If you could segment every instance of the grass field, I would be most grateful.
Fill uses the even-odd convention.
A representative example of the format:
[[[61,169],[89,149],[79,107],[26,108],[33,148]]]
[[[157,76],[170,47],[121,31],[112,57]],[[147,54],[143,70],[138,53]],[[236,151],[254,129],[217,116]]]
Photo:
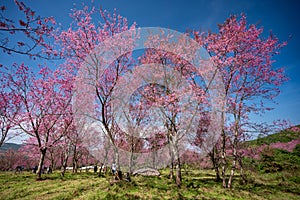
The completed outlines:
[[[67,173],[65,177],[61,178],[59,172],[43,176],[43,180],[37,181],[35,175],[28,172],[20,174],[15,174],[12,172],[0,172],[0,199],[6,200],[13,199],[27,199],[31,200],[36,199],[149,199],[238,199],[300,199],[300,182],[299,173],[295,172],[295,174],[285,173],[261,174],[249,175],[250,183],[246,185],[239,185],[239,179],[235,180],[234,189],[223,189],[221,183],[215,182],[213,171],[203,170],[192,170],[183,172],[183,185],[179,190],[174,183],[167,178],[167,171],[163,171],[161,177],[141,177],[143,176],[132,177],[132,183],[120,182],[110,185],[111,176],[100,177],[90,172],[79,173],[77,174]]]

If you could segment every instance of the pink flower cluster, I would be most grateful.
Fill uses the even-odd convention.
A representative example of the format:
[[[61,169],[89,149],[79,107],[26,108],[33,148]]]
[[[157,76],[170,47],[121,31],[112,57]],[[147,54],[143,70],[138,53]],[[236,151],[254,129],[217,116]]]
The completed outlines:
[[[285,150],[289,152],[292,152],[299,143],[300,145],[300,137],[297,139],[293,140],[289,142],[280,142],[272,143],[269,145],[264,144],[258,147],[254,148],[249,148],[240,150],[240,155],[241,155],[245,157],[249,157],[255,159],[260,159],[260,155],[266,148],[279,149]]]
[[[300,144],[300,136],[299,138],[286,143],[280,142],[278,142],[270,144],[271,149],[272,148],[281,149],[291,152],[293,151],[297,144]]]

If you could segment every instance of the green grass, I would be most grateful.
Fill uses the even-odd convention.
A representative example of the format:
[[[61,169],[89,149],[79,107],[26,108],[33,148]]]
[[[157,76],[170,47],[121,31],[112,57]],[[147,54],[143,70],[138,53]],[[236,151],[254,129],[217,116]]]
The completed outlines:
[[[71,199],[160,199],[259,199],[300,199],[300,183],[299,172],[287,173],[287,172],[263,174],[249,174],[249,180],[253,180],[248,185],[240,185],[238,177],[234,182],[234,189],[223,189],[220,183],[215,181],[214,172],[207,170],[190,170],[188,171],[183,171],[183,186],[179,188],[168,178],[167,171],[162,171],[161,177],[141,177],[143,176],[132,177],[132,183],[120,182],[110,185],[111,178],[109,175],[105,177],[98,177],[92,173],[81,173],[77,174],[67,173],[65,177],[61,178],[58,172],[48,175],[43,175],[43,180],[37,181],[35,175],[28,172],[21,174],[15,174],[11,172],[0,172],[0,199],[6,200],[13,199]]]

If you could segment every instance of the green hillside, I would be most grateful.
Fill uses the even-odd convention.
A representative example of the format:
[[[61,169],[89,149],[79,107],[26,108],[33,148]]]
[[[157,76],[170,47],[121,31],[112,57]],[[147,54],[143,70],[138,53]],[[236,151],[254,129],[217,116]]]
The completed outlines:
[[[243,159],[250,169],[259,171],[263,173],[276,172],[284,171],[288,173],[294,173],[300,170],[300,140],[299,142],[300,135],[300,131],[295,128],[289,128],[280,132],[256,139],[245,143],[245,148],[250,149],[255,153]],[[297,179],[298,183],[300,180]],[[299,127],[299,125],[295,127]]]
[[[299,138],[300,136],[300,131],[296,132],[292,131],[289,127],[289,129],[286,129],[277,133],[272,134],[262,137],[258,137],[257,139],[246,142],[249,146],[254,146],[266,144],[267,145],[278,142],[281,142],[286,143]],[[300,128],[300,125],[295,126],[299,128]]]

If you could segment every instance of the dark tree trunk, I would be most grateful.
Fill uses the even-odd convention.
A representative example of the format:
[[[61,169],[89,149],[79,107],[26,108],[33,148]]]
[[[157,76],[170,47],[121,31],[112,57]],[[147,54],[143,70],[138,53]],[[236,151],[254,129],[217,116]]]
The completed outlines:
[[[156,163],[156,159],[157,153],[156,149],[153,149],[152,154],[152,166],[155,170],[157,168]]]
[[[67,149],[64,153],[63,163],[61,169],[61,175],[63,178],[66,171],[67,163],[68,163],[69,153],[70,152],[68,147],[68,151]]]
[[[219,154],[217,147],[215,146],[209,154],[211,160],[213,165],[214,170],[216,174],[216,181],[221,181],[221,178],[219,168],[219,158],[218,154]]]
[[[222,151],[221,155],[222,163],[222,183],[224,188],[226,188],[226,167],[227,163],[226,158],[226,137],[224,136],[222,136]]]
[[[36,174],[37,174],[37,178],[40,179],[41,179],[41,176],[43,168],[44,161],[46,153],[46,150],[48,149],[44,148],[40,150],[40,157],[38,167]]]
[[[77,151],[76,145],[73,145],[73,155],[72,164],[73,168],[72,172],[75,173],[77,173],[78,164]]]
[[[73,160],[73,173],[77,173],[78,171],[78,160],[79,159],[75,158]]]

